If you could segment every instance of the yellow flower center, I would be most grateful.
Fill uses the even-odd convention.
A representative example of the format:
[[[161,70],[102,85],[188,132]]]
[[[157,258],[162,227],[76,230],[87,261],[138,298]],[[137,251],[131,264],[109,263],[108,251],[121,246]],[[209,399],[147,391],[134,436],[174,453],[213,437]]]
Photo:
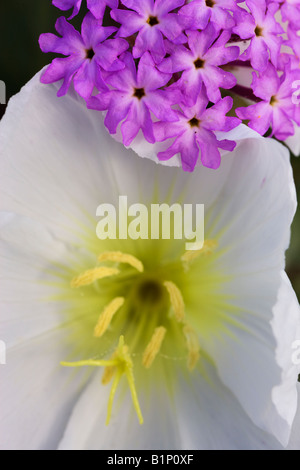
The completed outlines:
[[[217,245],[214,240],[207,240],[201,250],[185,252],[163,261],[159,259],[159,252],[155,251],[158,261],[146,257],[146,267],[142,260],[132,254],[120,251],[104,251],[98,255],[98,266],[89,268],[78,274],[71,280],[70,285],[73,291],[78,291],[88,310],[82,319],[82,336],[89,329],[90,335],[99,345],[100,358],[85,359],[75,362],[61,362],[64,367],[104,367],[102,383],[105,385],[112,381],[107,414],[107,425],[110,420],[115,395],[122,376],[126,377],[135,409],[140,423],[144,423],[138,397],[135,373],[135,369],[141,369],[150,374],[160,359],[177,357],[177,360],[185,360],[187,370],[192,371],[196,368],[201,355],[199,339],[197,332],[190,321],[186,309],[184,294],[181,288],[189,271],[195,263],[213,253]],[[107,345],[115,344],[118,338],[118,345],[109,359],[102,359],[107,353]],[[98,300],[104,306],[97,312],[96,305]],[[87,313],[95,308],[92,315]]]

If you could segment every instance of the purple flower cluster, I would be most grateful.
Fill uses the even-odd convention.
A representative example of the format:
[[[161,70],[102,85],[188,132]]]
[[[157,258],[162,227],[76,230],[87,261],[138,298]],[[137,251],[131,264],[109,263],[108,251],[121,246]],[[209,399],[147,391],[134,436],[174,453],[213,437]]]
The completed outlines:
[[[249,122],[249,126],[263,135],[267,132],[282,140],[294,134],[295,124],[300,125],[300,111],[292,97],[295,92],[294,83],[300,79],[300,38],[298,31],[300,20],[300,0],[190,0],[67,0],[53,0],[53,4],[62,10],[72,9],[71,19],[79,13],[84,15],[80,34],[63,16],[57,20],[56,29],[60,36],[48,33],[40,36],[41,50],[60,54],[42,74],[42,83],[51,83],[62,80],[58,96],[66,94],[72,82],[78,94],[86,100],[88,107],[105,112],[105,124],[111,134],[116,134],[119,124],[124,145],[129,146],[141,130],[148,143],[167,142],[169,148],[157,154],[159,159],[166,160],[179,153],[185,170],[192,172],[199,158],[206,167],[218,168],[221,158],[220,149],[232,150],[236,143],[228,140],[218,141],[216,132],[228,132],[238,125],[241,119]],[[237,96],[244,106],[236,109],[237,118],[228,117]],[[251,85],[245,86],[245,75],[253,76]]]

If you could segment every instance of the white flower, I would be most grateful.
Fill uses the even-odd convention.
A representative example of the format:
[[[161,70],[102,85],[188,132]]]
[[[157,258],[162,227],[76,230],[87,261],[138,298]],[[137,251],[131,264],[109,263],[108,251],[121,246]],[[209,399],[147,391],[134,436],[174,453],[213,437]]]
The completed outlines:
[[[298,405],[296,418],[295,418],[293,426],[290,440],[287,449],[290,450],[299,450],[300,448],[300,386],[298,383]]]
[[[284,271],[284,252],[288,245],[296,201],[291,169],[287,149],[272,140],[250,138],[242,140],[236,151],[224,157],[219,171],[200,168],[188,175],[178,168],[168,168],[140,158],[111,139],[104,129],[100,113],[89,111],[76,96],[70,94],[63,99],[56,99],[56,86],[42,86],[36,76],[10,104],[0,127],[0,201],[1,339],[7,344],[7,366],[1,366],[1,449],[279,449],[287,445],[296,411],[298,366],[292,364],[292,345],[299,334],[299,309],[297,300]],[[102,203],[118,204],[119,195],[127,195],[130,203],[177,202],[205,204],[206,243],[196,259],[188,263],[182,240],[121,240],[101,242],[96,236],[96,208]],[[105,426],[110,387],[101,384],[102,370],[82,367],[71,369],[59,365],[63,361],[107,360],[114,353],[123,334],[129,352],[120,349],[115,359],[114,373],[132,371],[130,360],[133,364],[134,384],[122,377],[116,396],[109,426]],[[91,285],[84,285],[81,275],[96,266],[102,252],[101,266],[121,272]],[[121,302],[108,310],[115,315],[101,339],[92,337],[100,314],[116,297]],[[142,427],[136,415],[139,404],[144,420]],[[132,400],[128,384],[135,388],[137,397]],[[123,258],[128,253],[135,258]]]

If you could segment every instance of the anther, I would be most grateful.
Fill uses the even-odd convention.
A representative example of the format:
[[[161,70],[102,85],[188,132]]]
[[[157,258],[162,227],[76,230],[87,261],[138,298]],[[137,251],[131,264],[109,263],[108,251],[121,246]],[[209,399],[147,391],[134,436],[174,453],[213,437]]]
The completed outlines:
[[[114,276],[120,273],[119,269],[104,267],[100,267],[89,270],[85,271],[85,272],[74,279],[72,280],[71,285],[72,288],[78,288],[83,286],[87,286],[93,284],[95,281],[100,280],[104,278]]]
[[[182,322],[184,320],[185,314],[185,307],[183,299],[181,292],[177,286],[172,282],[171,281],[167,281],[163,283],[164,287],[166,288],[168,292],[170,297],[170,301],[174,311],[176,319],[178,322]]]
[[[200,357],[200,347],[197,335],[193,329],[188,325],[186,325],[183,330],[186,340],[188,351],[188,360],[187,364],[188,368],[190,371],[194,370]]]
[[[106,307],[100,316],[97,324],[95,327],[94,332],[94,336],[98,338],[100,338],[107,330],[114,316],[119,309],[124,305],[125,299],[122,297],[117,297]]]
[[[190,250],[185,252],[181,259],[184,262],[190,262],[196,259],[201,256],[207,256],[212,254],[218,246],[216,241],[214,240],[206,240],[204,243],[203,247],[199,250]]]
[[[137,270],[142,273],[144,271],[144,267],[142,263],[142,262],[132,255],[120,252],[103,252],[97,259],[101,262],[105,261],[109,261],[128,264]]]
[[[154,333],[144,353],[143,358],[143,366],[146,368],[150,368],[154,361],[160,350],[167,331],[163,326],[159,326],[161,327],[156,328]]]

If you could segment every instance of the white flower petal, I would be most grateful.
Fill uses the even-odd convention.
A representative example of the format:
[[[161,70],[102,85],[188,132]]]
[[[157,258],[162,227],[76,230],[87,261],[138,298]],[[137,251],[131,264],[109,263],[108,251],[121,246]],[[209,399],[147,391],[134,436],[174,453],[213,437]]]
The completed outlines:
[[[67,259],[69,250],[63,243],[55,239],[47,229],[36,221],[10,213],[0,212],[0,267],[1,289],[2,293],[0,301],[1,318],[0,329],[0,337],[5,341],[7,348],[11,347],[45,333],[58,327],[62,320],[58,310],[59,304],[54,305],[49,300],[50,296],[58,293],[56,289],[50,287],[49,283],[55,279],[51,275],[51,268],[53,272],[53,263]]]
[[[276,142],[264,140],[251,140],[243,142],[230,158],[234,159],[228,179],[219,195],[223,202],[221,214],[217,219],[216,209],[210,220],[216,221],[213,230],[216,234],[223,230],[219,246],[225,250],[218,263],[228,276],[232,275],[224,285],[224,294],[230,297],[230,307],[223,312],[228,322],[228,328],[217,343],[216,338],[203,337],[202,346],[215,359],[221,379],[236,395],[257,426],[276,436],[283,444],[287,444],[291,426],[291,414],[295,407],[295,395],[289,412],[272,397],[276,386],[285,387],[285,378],[289,365],[275,361],[276,342],[287,341],[294,333],[295,323],[288,323],[280,335],[285,335],[283,339],[274,334],[271,323],[277,316],[286,313],[285,306],[280,304],[272,311],[277,301],[277,297],[281,282],[281,271],[284,267],[284,251],[288,246],[290,235],[290,225],[295,211],[296,201],[295,190],[287,150]],[[236,307],[238,313],[231,308]]]
[[[277,340],[277,361],[282,370],[282,384],[273,390],[273,401],[279,413],[287,422],[290,428],[293,423],[297,409],[297,400],[298,396],[295,384],[297,382],[300,371],[300,364],[293,363],[294,344],[300,340],[300,312],[298,300],[289,280],[283,271],[281,275],[282,280],[279,292],[277,302],[274,308],[274,318],[272,322],[273,331]]]
[[[79,373],[76,377],[66,376],[65,371],[59,364],[62,358],[68,354],[64,333],[57,330],[51,334],[41,335],[37,338],[9,350],[7,356],[7,364],[0,369],[1,387],[1,400],[0,423],[1,439],[0,450],[40,450],[55,449],[62,435],[70,413],[77,399],[83,379],[83,375]]]
[[[211,366],[207,364],[205,371],[205,380],[200,375],[193,378],[193,387],[187,382],[183,382],[180,388],[180,392],[175,395],[178,420],[181,429],[182,449],[244,450],[279,450],[283,448],[273,436],[256,427],[240,405],[234,396],[222,383]]]
[[[38,222],[10,213],[2,213],[0,215],[0,260],[1,294],[0,308],[1,312],[0,337],[6,343],[6,365],[0,368],[1,384],[1,405],[0,421],[2,449],[34,450],[39,449],[55,449],[64,429],[65,423],[78,395],[82,376],[73,381],[68,379],[59,364],[62,358],[69,354],[66,338],[66,332],[61,326],[62,319],[59,313],[59,303],[50,302],[51,289],[48,283],[52,280],[48,270],[53,267],[53,263],[66,258],[68,253],[66,246],[55,238],[42,226]]]
[[[100,374],[96,374],[93,380],[86,388],[75,407],[71,416],[63,438],[59,446],[59,450],[130,450],[154,449],[169,450],[276,450],[283,449],[273,436],[263,432],[254,425],[235,398],[222,384],[211,366],[205,364],[206,380],[196,373],[191,381],[186,381],[186,377],[181,377],[181,382],[174,384],[174,402],[161,389],[154,387],[151,393],[151,402],[141,399],[145,422],[141,427],[131,407],[128,390],[126,397],[119,401],[114,411],[112,420],[109,426],[105,426],[106,412],[104,404],[108,400],[109,388],[105,391],[100,386]]]
[[[99,371],[83,392],[75,407],[71,416],[64,435],[59,445],[59,450],[115,450],[138,449],[142,450],[165,449],[179,449],[181,445],[181,438],[179,430],[179,425],[176,421],[171,402],[167,393],[158,385],[157,390],[154,386],[150,394],[145,394],[147,398],[141,394],[139,398],[144,419],[144,424],[140,425],[134,410],[128,387],[123,390],[124,393],[117,393],[114,406],[112,419],[109,425],[105,426],[108,400],[111,385],[101,386],[101,374]]]
[[[101,113],[87,110],[80,99],[71,94],[59,100],[56,96],[57,89],[54,85],[46,86],[40,83],[38,73],[22,90],[18,95],[10,100],[7,111],[0,125],[0,146],[1,209],[22,214],[32,218],[36,218],[51,228],[55,227],[56,235],[59,239],[68,241],[76,239],[74,231],[79,230],[78,223],[89,224],[88,214],[95,215],[97,201],[110,190],[109,197],[113,195],[113,175],[109,166],[111,161],[110,155],[118,152],[121,146],[115,143],[105,131],[101,132],[103,125]],[[111,178],[103,178],[103,172]]]
[[[298,384],[298,403],[297,412],[293,427],[291,436],[287,450],[300,450],[300,384]]]

